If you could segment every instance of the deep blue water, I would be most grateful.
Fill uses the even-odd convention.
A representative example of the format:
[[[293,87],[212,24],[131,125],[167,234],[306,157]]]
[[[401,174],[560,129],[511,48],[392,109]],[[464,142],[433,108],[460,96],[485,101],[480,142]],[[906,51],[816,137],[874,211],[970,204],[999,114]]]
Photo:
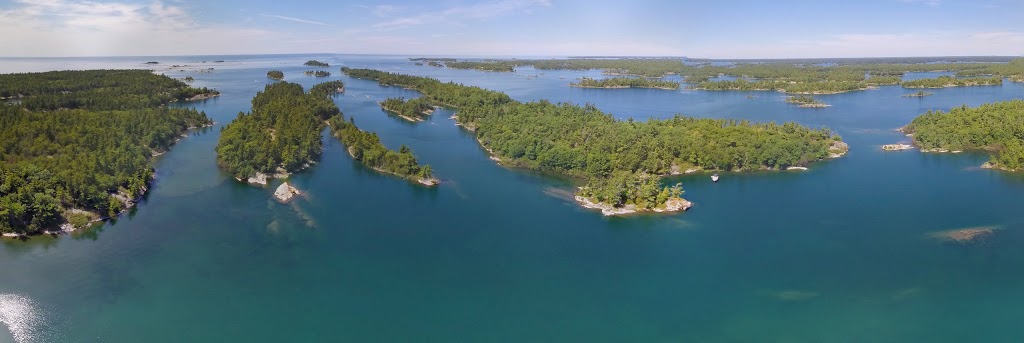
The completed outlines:
[[[513,74],[420,67],[396,56],[282,55],[0,60],[0,72],[107,67],[144,68],[143,61],[161,61],[154,69],[174,77],[194,76],[196,85],[218,88],[223,96],[195,105],[218,121],[214,128],[193,134],[156,161],[158,179],[143,205],[114,223],[68,236],[4,242],[0,246],[0,317],[10,332],[0,331],[0,341],[45,342],[204,342],[359,341],[382,342],[666,341],[679,342],[1017,342],[1024,339],[1017,320],[1024,312],[1024,214],[1024,176],[976,168],[988,158],[977,153],[927,154],[914,151],[884,152],[878,146],[906,140],[894,130],[926,110],[1021,98],[1022,84],[928,90],[936,95],[923,98],[900,97],[913,91],[897,87],[818,97],[833,107],[806,110],[784,102],[783,93],[568,88],[577,77],[602,77],[599,71],[540,71],[524,68]],[[593,104],[619,118],[664,118],[675,114],[768,121],[789,121],[836,130],[852,148],[842,159],[814,164],[807,172],[727,174],[715,185],[704,175],[678,177],[695,208],[677,215],[604,218],[565,199],[572,181],[496,166],[470,134],[453,125],[449,110],[438,111],[426,122],[411,124],[383,114],[375,102],[394,96],[415,97],[415,92],[342,76],[339,66],[367,67],[426,76],[502,91],[521,101],[544,99]],[[250,98],[265,86],[269,69],[283,69],[287,80],[309,86],[327,80],[344,79],[347,92],[336,100],[342,111],[393,149],[405,143],[446,182],[436,189],[425,189],[353,164],[340,143],[326,136],[322,162],[289,180],[309,196],[284,206],[269,199],[273,189],[240,185],[218,170],[213,150],[221,126],[249,107]],[[982,244],[958,245],[929,238],[935,232],[975,226],[997,227],[992,239]],[[302,62],[315,58],[331,62],[332,78],[304,77]],[[173,64],[191,64],[185,71],[166,69]]]

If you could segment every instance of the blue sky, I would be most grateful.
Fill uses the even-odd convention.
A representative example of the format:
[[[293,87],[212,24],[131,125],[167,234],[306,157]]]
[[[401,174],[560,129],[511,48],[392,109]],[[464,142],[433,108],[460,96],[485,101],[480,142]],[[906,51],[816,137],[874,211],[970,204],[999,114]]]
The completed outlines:
[[[977,0],[743,1],[469,0],[407,1],[222,1],[174,0],[152,1],[118,0],[0,0],[0,56],[91,56],[286,53],[326,52],[341,53],[463,56],[555,56],[578,55],[680,56],[722,58],[768,58],[968,55],[1024,55],[1024,0]]]

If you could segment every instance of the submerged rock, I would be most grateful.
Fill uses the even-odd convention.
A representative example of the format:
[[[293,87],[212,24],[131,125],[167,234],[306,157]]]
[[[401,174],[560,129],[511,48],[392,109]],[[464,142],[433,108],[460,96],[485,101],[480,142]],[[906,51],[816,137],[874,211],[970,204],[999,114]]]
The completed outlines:
[[[985,240],[995,234],[995,227],[974,227],[972,228],[967,228],[944,231],[930,234],[929,236],[935,239],[963,244],[973,243]]]
[[[293,187],[286,182],[280,185],[274,192],[274,196],[279,202],[286,203],[292,200],[296,196],[302,194],[299,190]]]

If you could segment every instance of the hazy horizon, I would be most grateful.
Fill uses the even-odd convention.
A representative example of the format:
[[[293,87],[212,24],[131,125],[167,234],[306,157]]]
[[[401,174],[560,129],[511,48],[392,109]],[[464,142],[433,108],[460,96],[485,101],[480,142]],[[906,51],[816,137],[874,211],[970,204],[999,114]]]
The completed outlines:
[[[79,57],[295,54],[313,50],[341,54],[429,56],[669,56],[716,59],[781,59],[964,56],[1024,56],[1024,26],[1019,19],[1024,3],[1004,0],[967,1],[949,0],[873,0],[854,3],[827,3],[806,0],[792,1],[782,5],[747,0],[723,3],[653,1],[636,4],[607,1],[548,0],[454,0],[425,4],[407,0],[346,2],[306,1],[299,3],[176,0],[162,1],[134,0],[0,0],[0,45],[5,46],[2,57]]]

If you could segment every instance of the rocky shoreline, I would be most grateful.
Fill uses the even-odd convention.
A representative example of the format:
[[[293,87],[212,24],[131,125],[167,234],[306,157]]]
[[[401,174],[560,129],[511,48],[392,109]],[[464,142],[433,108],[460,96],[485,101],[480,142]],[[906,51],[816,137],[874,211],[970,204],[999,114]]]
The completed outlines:
[[[638,208],[634,205],[627,205],[623,207],[615,207],[609,204],[590,201],[592,200],[575,194],[574,198],[583,208],[600,210],[603,216],[617,216],[648,213],[668,213],[685,211],[692,207],[692,203],[682,198],[676,198],[667,200],[664,208],[660,207],[652,209],[642,209]]]

